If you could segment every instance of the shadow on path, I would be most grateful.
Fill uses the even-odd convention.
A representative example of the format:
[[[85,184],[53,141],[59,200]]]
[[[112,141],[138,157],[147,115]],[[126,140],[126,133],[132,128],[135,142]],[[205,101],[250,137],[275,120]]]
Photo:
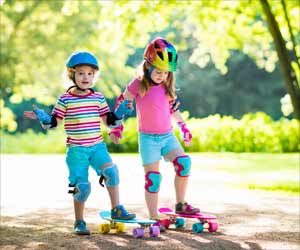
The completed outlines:
[[[19,216],[11,217],[1,217],[0,236],[1,234],[0,245],[0,249],[33,249],[44,250],[48,249],[55,250],[67,249],[71,250],[88,249],[101,249],[105,250],[124,249],[141,249],[145,250],[162,249],[182,250],[185,249],[222,250],[226,249],[231,250],[250,250],[263,250],[257,243],[250,241],[240,241],[236,239],[224,239],[224,234],[218,232],[213,234],[205,232],[200,234],[192,234],[190,230],[186,229],[177,230],[171,229],[157,238],[151,238],[147,236],[141,239],[134,239],[131,234],[132,227],[128,227],[127,233],[115,233],[114,231],[105,235],[97,233],[98,222],[88,224],[92,232],[91,236],[77,236],[70,233],[72,229],[73,222],[72,215],[72,208],[67,208],[48,211],[45,209]],[[88,213],[96,214],[96,209],[87,209]]]

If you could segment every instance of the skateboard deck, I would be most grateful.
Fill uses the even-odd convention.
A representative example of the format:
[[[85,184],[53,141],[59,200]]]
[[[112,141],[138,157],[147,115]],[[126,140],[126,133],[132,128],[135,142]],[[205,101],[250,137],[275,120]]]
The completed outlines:
[[[202,213],[190,214],[179,214],[175,213],[172,209],[164,207],[165,208],[160,208],[159,211],[160,213],[165,215],[169,218],[164,223],[166,228],[170,227],[169,226],[169,225],[174,224],[176,228],[184,227],[185,222],[184,218],[191,219],[197,219],[198,221],[199,222],[193,224],[192,227],[192,231],[195,233],[199,233],[203,232],[206,225],[208,225],[207,229],[208,229],[209,232],[216,232],[218,229],[218,224],[216,221],[217,217],[215,215]]]
[[[128,220],[116,219],[111,218],[111,212],[109,211],[99,211],[99,216],[104,220],[109,222],[110,223],[100,224],[98,228],[98,232],[101,233],[106,234],[104,233],[109,233],[110,229],[116,229],[117,232],[125,232],[125,224],[137,224],[140,226],[138,227],[133,229],[132,234],[134,238],[140,238],[144,237],[146,231],[148,232],[150,237],[158,237],[160,234],[160,230],[158,226],[153,226],[153,224],[157,222],[155,220],[143,219],[136,218]]]

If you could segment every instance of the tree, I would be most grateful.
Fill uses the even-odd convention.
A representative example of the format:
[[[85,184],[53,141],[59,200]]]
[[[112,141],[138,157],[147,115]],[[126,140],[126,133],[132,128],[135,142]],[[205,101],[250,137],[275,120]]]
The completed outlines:
[[[275,47],[278,55],[281,68],[286,88],[291,98],[292,103],[294,108],[294,116],[300,119],[300,88],[299,79],[297,79],[296,73],[294,69],[292,64],[293,60],[290,55],[291,53],[287,50],[285,41],[280,30],[278,23],[275,18],[273,14],[268,0],[260,0],[266,17],[266,21],[271,34],[273,38]],[[290,37],[292,44],[292,50],[294,58],[295,66],[298,67],[298,73],[300,69],[299,56],[296,52],[296,44],[292,29],[290,23],[287,11],[286,10],[286,5],[284,0],[281,0],[282,7],[284,11],[286,20],[289,29]]]
[[[189,13],[186,17],[186,22],[178,23],[184,34],[194,36],[198,41],[198,46],[194,51],[189,61],[197,64],[201,67],[205,67],[211,59],[216,66],[223,74],[227,73],[226,62],[230,56],[230,50],[240,50],[256,61],[258,66],[270,72],[274,71],[278,58],[281,67],[286,89],[291,98],[294,109],[294,117],[300,119],[300,101],[299,78],[297,78],[300,70],[299,63],[299,55],[295,52],[300,50],[299,43],[300,36],[299,27],[299,1],[272,1],[272,8],[267,0],[255,1],[251,0],[245,1],[226,1],[218,0],[214,1],[199,1],[195,2],[191,1],[183,3],[185,9],[184,13]],[[262,18],[266,15],[266,21]]]
[[[268,0],[224,1],[226,0],[202,1],[167,1],[163,0],[155,1],[136,1],[124,0],[115,2],[111,1],[50,1],[46,0],[34,1],[24,1],[2,0],[0,4],[1,23],[0,54],[1,71],[0,78],[1,88],[0,107],[7,112],[1,112],[1,127],[10,127],[6,122],[10,121],[13,116],[7,109],[6,102],[20,102],[24,99],[36,98],[40,102],[47,104],[53,103],[64,87],[61,83],[61,72],[68,55],[75,50],[81,49],[90,50],[99,58],[102,73],[98,86],[106,96],[112,97],[118,94],[134,73],[134,69],[126,65],[127,57],[135,52],[135,48],[143,48],[149,40],[151,32],[161,32],[171,24],[173,29],[177,29],[181,35],[187,38],[191,36],[198,42],[188,62],[193,63],[203,68],[211,61],[220,72],[227,74],[226,63],[230,56],[232,50],[239,50],[254,60],[258,66],[269,72],[273,71],[279,58],[287,90],[291,97],[294,108],[295,116],[299,118],[299,80],[296,76],[299,72],[299,55],[295,55],[299,48],[299,6],[298,1],[272,1],[272,6],[267,6]],[[174,42],[179,51],[186,49],[188,44],[181,42],[177,42],[175,34],[171,32],[166,37]],[[269,13],[265,22],[263,15]],[[277,23],[276,32],[271,31]]]

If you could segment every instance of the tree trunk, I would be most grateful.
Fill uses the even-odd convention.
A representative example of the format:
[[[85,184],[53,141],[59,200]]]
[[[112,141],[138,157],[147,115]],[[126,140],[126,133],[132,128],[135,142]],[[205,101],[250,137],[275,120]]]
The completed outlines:
[[[285,0],[281,0],[281,3],[284,11],[285,17],[288,27],[291,39],[291,41],[293,45],[292,51],[293,51],[294,56],[294,60],[297,64],[300,70],[300,61],[299,63],[300,59],[299,56],[296,51],[296,42],[292,29],[289,18],[287,8],[285,2]]]
[[[272,36],[279,60],[280,67],[282,72],[285,84],[286,89],[291,98],[292,103],[294,111],[293,112],[293,116],[298,119],[300,119],[300,92],[299,85],[297,81],[296,74],[291,65],[291,59],[289,55],[288,51],[285,45],[285,41],[281,33],[277,22],[271,10],[268,0],[260,0],[264,13],[266,17],[266,21],[270,32]]]

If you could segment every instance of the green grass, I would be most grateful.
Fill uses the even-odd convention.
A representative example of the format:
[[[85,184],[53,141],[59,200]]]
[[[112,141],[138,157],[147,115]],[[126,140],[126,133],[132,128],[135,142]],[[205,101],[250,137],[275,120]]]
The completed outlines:
[[[201,175],[201,171],[212,169],[221,173],[225,173],[231,175],[230,181],[222,180],[227,185],[249,188],[250,189],[259,189],[273,191],[281,191],[299,194],[299,153],[191,153],[193,161],[193,169],[197,170]],[[36,134],[32,131],[28,131],[27,134],[18,134],[18,136],[3,134],[1,136],[1,153],[34,153],[38,154],[43,153],[65,153],[65,135],[62,128],[45,134]],[[125,154],[132,157],[140,157],[136,154]]]
[[[250,184],[248,186],[249,189],[258,189],[270,191],[278,191],[291,192],[296,194],[299,193],[299,181],[287,181],[285,182],[271,183],[268,185]]]
[[[224,183],[231,186],[272,191],[282,191],[297,194],[300,192],[299,178],[300,170],[299,162],[300,157],[298,153],[275,154],[265,153],[205,153],[201,154],[191,154],[193,158],[198,159],[195,166],[201,175],[201,170],[215,170],[231,176],[230,180],[224,180]]]

